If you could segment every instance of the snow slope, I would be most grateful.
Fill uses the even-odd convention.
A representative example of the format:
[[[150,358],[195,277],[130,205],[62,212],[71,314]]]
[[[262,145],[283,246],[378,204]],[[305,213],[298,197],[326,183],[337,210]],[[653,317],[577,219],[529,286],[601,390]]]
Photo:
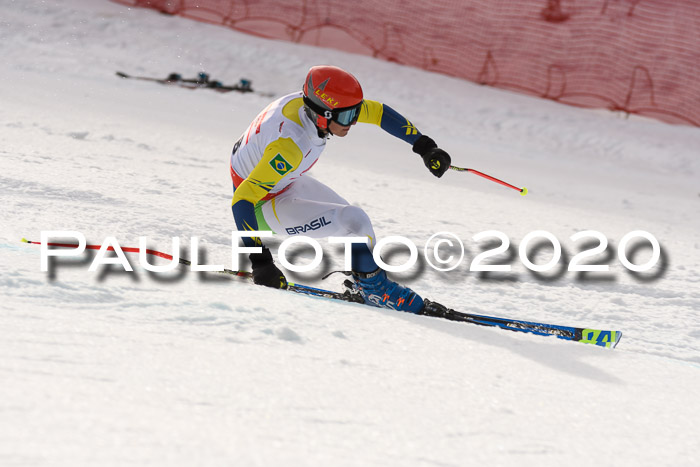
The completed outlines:
[[[262,465],[627,465],[697,465],[700,410],[700,310],[699,129],[558,105],[364,57],[250,37],[225,29],[100,1],[3,1],[0,32],[0,465]],[[252,286],[224,275],[177,272],[149,275],[131,254],[132,274],[115,267],[88,273],[90,257],[58,261],[51,273],[40,272],[39,248],[19,242],[23,236],[36,241],[43,230],[77,230],[94,244],[114,235],[122,246],[137,246],[139,236],[148,236],[150,247],[171,252],[171,236],[186,244],[197,235],[208,262],[230,266],[231,219],[228,156],[233,143],[270,98],[252,94],[219,94],[118,79],[113,72],[164,76],[175,70],[188,77],[202,70],[227,83],[250,78],[255,89],[282,95],[299,88],[308,67],[322,63],[340,64],[359,76],[367,96],[391,104],[451,153],[455,165],[475,168],[530,190],[528,197],[469,174],[451,172],[438,180],[431,176],[406,144],[373,127],[356,126],[346,139],[334,139],[312,174],[369,212],[379,236],[404,235],[421,247],[435,231],[452,231],[465,243],[467,260],[453,272],[439,273],[424,263],[394,276],[425,295],[465,311],[560,324],[622,330],[625,336],[616,350],[303,297]],[[534,229],[550,231],[563,245],[562,268],[537,275],[524,268],[516,252],[521,239]],[[647,273],[631,274],[617,260],[617,246],[625,234],[636,229],[651,232],[662,244],[661,262]],[[594,261],[611,265],[609,274],[566,272],[565,263],[583,248],[569,237],[583,230],[601,231],[611,247]],[[512,254],[495,258],[512,266],[513,272],[483,275],[469,270],[470,261],[489,244],[471,237],[486,230],[503,231],[512,243]],[[320,281],[321,271],[290,275],[295,281],[339,289],[341,277]],[[324,272],[342,267],[342,251],[324,243]],[[641,265],[651,256],[649,247],[628,248],[630,259]],[[531,244],[533,262],[547,263],[552,249]],[[405,256],[402,249],[391,258],[399,264]],[[309,250],[297,250],[300,263]]]

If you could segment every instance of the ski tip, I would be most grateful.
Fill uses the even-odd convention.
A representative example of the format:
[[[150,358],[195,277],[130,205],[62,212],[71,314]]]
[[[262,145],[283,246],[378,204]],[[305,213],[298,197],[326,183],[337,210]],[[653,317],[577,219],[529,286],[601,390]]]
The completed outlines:
[[[580,338],[576,339],[583,343],[592,344],[608,348],[615,348],[622,336],[622,332],[618,331],[614,331],[591,329],[582,329]]]
[[[623,333],[620,331],[614,331],[615,339],[611,344],[611,348],[615,348],[621,339]]]

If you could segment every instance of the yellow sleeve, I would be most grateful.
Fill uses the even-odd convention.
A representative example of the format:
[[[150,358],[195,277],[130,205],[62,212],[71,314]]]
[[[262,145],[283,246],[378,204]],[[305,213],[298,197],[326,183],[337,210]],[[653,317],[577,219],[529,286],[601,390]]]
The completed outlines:
[[[384,108],[383,104],[379,102],[365,99],[363,102],[358,119],[358,122],[367,123],[371,123],[376,125],[381,126]]]
[[[295,142],[290,138],[281,138],[272,142],[266,147],[262,158],[248,176],[235,190],[232,205],[242,200],[248,201],[254,205],[269,193],[284,176],[299,166],[303,158],[303,154]]]

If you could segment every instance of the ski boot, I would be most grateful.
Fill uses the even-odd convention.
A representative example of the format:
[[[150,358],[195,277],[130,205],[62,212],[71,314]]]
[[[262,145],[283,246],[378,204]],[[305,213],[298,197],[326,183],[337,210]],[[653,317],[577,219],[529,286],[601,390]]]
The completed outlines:
[[[401,311],[406,311],[421,315],[436,317],[454,320],[459,320],[455,318],[456,312],[439,303],[427,299],[423,299],[423,306],[417,311],[414,309],[409,310],[405,309],[401,309]],[[344,299],[347,301],[356,303],[367,304],[375,306],[372,302],[367,303],[364,298],[362,293],[355,282],[346,279],[343,284],[346,289],[343,293]],[[401,288],[405,290],[411,290],[402,287]],[[387,282],[392,283],[392,282],[387,280]],[[389,308],[396,309],[394,307]]]
[[[407,311],[416,314],[447,319],[457,321],[465,321],[458,317],[459,313],[439,303],[427,299],[423,299],[423,305],[421,309],[417,311],[403,309],[400,311]],[[362,292],[358,288],[356,283],[349,280],[345,280],[343,285],[347,288],[343,293],[344,299],[347,301],[357,303],[374,305],[372,302],[368,303],[364,300]]]
[[[424,303],[422,298],[409,288],[401,286],[395,282],[388,279],[385,271],[380,268],[373,272],[367,273],[352,272],[354,283],[350,281],[345,281],[345,285],[348,289],[349,295],[354,298],[359,296],[365,304],[382,308],[386,308],[418,314],[422,314]]]

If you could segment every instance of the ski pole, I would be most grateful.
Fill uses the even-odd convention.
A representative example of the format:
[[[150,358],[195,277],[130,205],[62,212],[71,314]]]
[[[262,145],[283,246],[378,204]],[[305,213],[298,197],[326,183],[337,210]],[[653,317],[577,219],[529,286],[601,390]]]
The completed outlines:
[[[524,187],[523,188],[519,188],[496,178],[483,173],[473,169],[457,167],[452,165],[448,168],[457,171],[466,172],[470,172],[492,181],[513,189],[519,191],[522,196],[524,196],[528,193],[528,189]]]
[[[252,277],[252,273],[244,271],[234,271],[229,269],[225,269],[217,272],[243,277]],[[145,252],[150,255],[157,256],[172,261],[174,256],[156,250],[148,249]],[[75,244],[59,243],[48,242],[47,246],[70,248],[75,248],[79,246]],[[131,247],[120,247],[122,251],[132,253],[139,253],[139,248]],[[179,263],[187,266],[191,266],[191,261],[178,257]],[[86,249],[99,250],[102,245],[88,245],[85,246]],[[32,241],[22,238],[22,242],[30,244],[40,245],[41,242]],[[112,246],[107,247],[107,251],[115,251]]]
[[[312,295],[341,300],[345,300],[345,293],[330,291],[307,286],[305,285],[288,282],[287,290],[297,293]],[[250,272],[224,268],[223,270],[215,271],[224,274],[251,279],[254,275]],[[174,256],[156,250],[148,249],[145,252],[150,255],[157,256],[172,261]],[[56,247],[75,248],[79,246],[75,244],[48,242],[47,245]],[[139,253],[139,248],[131,247],[120,247],[122,251],[130,253]],[[89,244],[85,246],[86,249],[99,250],[102,246]],[[179,263],[188,266],[192,264],[188,259],[179,258]],[[22,242],[41,246],[41,242],[32,241],[22,238]],[[113,247],[109,246],[106,251],[115,251]]]

